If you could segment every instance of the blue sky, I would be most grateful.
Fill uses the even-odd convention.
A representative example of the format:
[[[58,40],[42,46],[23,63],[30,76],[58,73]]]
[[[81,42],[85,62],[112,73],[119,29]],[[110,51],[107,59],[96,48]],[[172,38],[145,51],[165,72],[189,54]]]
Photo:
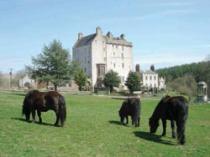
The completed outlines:
[[[96,26],[100,26],[105,34],[110,30],[114,36],[118,36],[123,32],[129,41],[133,42],[133,46],[134,63],[140,63],[142,69],[147,69],[152,63],[158,68],[187,63],[202,61],[210,52],[210,0],[117,0],[108,0],[104,1],[94,0],[73,1],[69,0],[0,0],[0,71],[7,73],[11,67],[15,71],[22,69],[27,65],[31,65],[31,57],[40,53],[44,44],[47,44],[54,39],[58,39],[63,43],[63,47],[72,51],[72,47],[77,38],[77,33],[82,32],[86,35],[95,32]]]

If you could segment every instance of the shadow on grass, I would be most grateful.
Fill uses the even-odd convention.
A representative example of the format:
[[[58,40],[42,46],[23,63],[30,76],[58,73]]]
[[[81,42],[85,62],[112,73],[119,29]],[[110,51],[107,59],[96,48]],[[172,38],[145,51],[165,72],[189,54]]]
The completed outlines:
[[[145,140],[146,140],[158,143],[169,145],[175,145],[169,141],[163,140],[162,140],[160,135],[151,134],[147,132],[140,131],[136,131],[135,133],[134,131],[135,136],[136,136]]]
[[[21,121],[27,123],[32,123],[32,121],[27,121],[23,118],[12,117],[11,119]],[[49,126],[54,126],[55,128],[55,125],[50,123],[42,122],[43,123],[35,122],[33,123],[35,124]]]
[[[109,123],[111,124],[118,125],[122,126],[127,127],[129,126],[125,124],[123,124],[122,125],[120,121],[110,120]]]
[[[113,120],[110,120],[109,123],[117,125],[122,125],[121,122]]]

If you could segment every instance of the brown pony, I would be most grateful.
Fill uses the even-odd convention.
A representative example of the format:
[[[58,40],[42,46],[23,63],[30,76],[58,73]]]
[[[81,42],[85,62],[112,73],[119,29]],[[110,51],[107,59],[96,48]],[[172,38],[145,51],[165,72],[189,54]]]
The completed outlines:
[[[40,92],[37,90],[32,90],[27,93],[24,99],[22,109],[22,114],[25,115],[26,121],[30,121],[30,115],[32,112],[32,122],[36,121],[35,120],[36,110],[39,118],[39,123],[42,123],[41,112],[47,112],[48,110],[52,110],[55,112],[56,116],[56,121],[54,125],[57,126],[58,126],[60,120],[61,127],[62,125],[63,127],[66,117],[66,109],[65,100],[63,96],[57,92],[53,91],[45,92]]]

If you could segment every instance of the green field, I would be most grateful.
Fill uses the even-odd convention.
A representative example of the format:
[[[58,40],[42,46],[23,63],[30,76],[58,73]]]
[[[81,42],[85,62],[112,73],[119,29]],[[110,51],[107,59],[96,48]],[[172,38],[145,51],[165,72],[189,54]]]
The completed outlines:
[[[55,120],[55,116],[53,112],[50,111],[42,114],[44,124],[28,123],[21,119],[21,109],[24,96],[19,93],[6,93],[0,92],[0,157],[75,157],[79,156],[86,157],[92,156],[101,157],[113,156],[126,157],[183,157],[197,157],[210,156],[210,105],[190,105],[189,118],[187,122],[186,135],[187,144],[183,146],[177,145],[176,140],[172,139],[170,126],[168,121],[167,136],[163,138],[158,137],[160,136],[162,129],[160,126],[156,135],[149,135],[148,119],[152,113],[154,108],[157,103],[158,99],[143,99],[142,104],[141,125],[138,129],[130,125],[126,126],[119,125],[118,111],[122,101],[110,98],[91,96],[85,96],[65,95],[68,111],[67,120],[64,128],[56,127],[52,126]]]

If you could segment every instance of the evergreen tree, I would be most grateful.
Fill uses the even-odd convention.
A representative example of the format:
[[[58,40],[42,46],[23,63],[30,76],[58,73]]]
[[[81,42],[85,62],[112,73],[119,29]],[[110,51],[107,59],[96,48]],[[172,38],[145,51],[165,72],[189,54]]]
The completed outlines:
[[[140,77],[138,73],[136,72],[130,72],[126,81],[126,84],[125,85],[127,86],[131,93],[133,93],[133,91],[139,91],[140,89],[140,84],[141,86],[140,81]]]
[[[71,69],[70,62],[70,58],[68,50],[64,49],[60,41],[55,40],[48,45],[50,46],[47,46],[45,45],[42,51],[42,53],[37,56],[32,58],[32,62],[33,66],[29,67],[27,67],[31,74],[31,76],[39,81],[42,81],[47,83],[47,85],[50,81],[54,86],[55,91],[56,91],[58,86],[69,80],[71,77],[71,73],[70,75]]]

